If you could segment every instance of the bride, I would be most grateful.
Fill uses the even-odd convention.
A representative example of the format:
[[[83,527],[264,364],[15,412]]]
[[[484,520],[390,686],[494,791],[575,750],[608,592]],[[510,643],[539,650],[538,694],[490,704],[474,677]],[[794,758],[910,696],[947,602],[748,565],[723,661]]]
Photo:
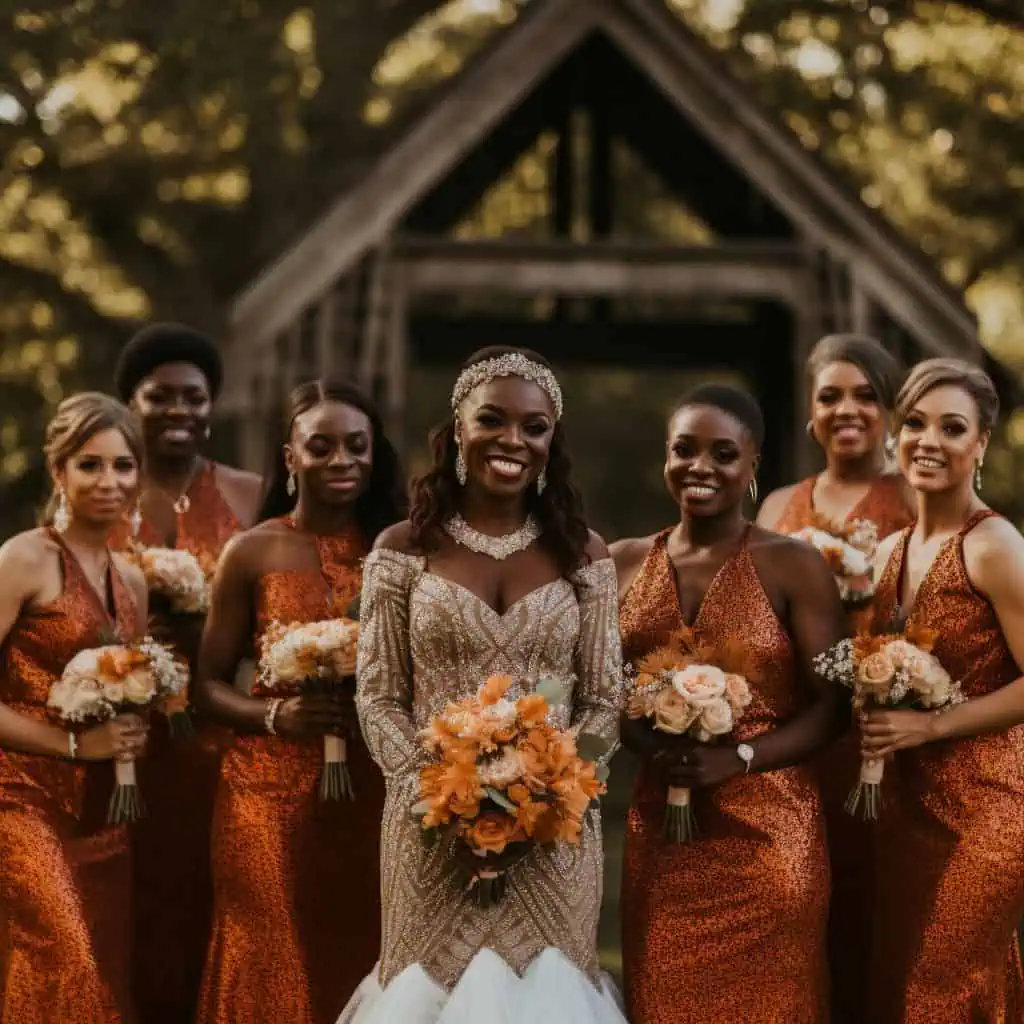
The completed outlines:
[[[418,798],[418,773],[427,758],[417,734],[449,702],[472,695],[491,674],[514,675],[513,698],[544,676],[572,682],[571,721],[558,722],[615,742],[622,688],[615,571],[603,541],[586,528],[563,444],[561,390],[546,360],[527,350],[498,347],[480,350],[466,362],[452,393],[453,416],[432,435],[433,467],[416,483],[410,520],[382,532],[365,564],[357,700],[364,736],[388,783],[381,838],[382,950],[377,967],[356,992],[338,1024],[510,1024],[556,1020],[563,1024],[624,1024],[610,982],[600,975],[595,939],[601,898],[602,849],[599,811],[588,811],[579,845],[527,846],[481,861],[457,840],[427,848],[410,811]],[[483,909],[467,890],[467,879],[483,870],[498,872],[504,892],[500,900]]]

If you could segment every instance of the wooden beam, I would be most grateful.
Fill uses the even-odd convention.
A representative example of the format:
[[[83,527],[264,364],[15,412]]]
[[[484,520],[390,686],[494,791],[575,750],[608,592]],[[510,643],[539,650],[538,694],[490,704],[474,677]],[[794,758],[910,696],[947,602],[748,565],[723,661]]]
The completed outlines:
[[[591,4],[572,0],[549,0],[522,14],[521,21],[491,53],[464,73],[445,97],[387,152],[359,186],[341,198],[310,231],[237,298],[230,313],[233,329],[254,344],[260,344],[298,316],[311,293],[323,293],[365,251],[380,242],[415,202],[441,180],[496,125],[597,25]]]

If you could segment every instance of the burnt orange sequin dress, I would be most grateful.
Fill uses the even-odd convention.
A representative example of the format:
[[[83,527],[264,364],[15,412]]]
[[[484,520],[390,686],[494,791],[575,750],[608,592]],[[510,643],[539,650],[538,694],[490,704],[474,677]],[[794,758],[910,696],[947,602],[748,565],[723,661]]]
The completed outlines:
[[[628,816],[622,897],[623,948],[627,1006],[632,1024],[708,1024],[727,1021],[820,1024],[828,1020],[828,986],[825,944],[829,875],[824,824],[817,787],[810,767],[796,766],[771,772],[742,775],[718,787],[693,791],[693,805],[701,837],[689,845],[668,844],[661,836],[668,785],[660,774],[642,768]],[[696,635],[713,644],[742,637],[750,655],[753,701],[735,731],[736,742],[747,741],[788,721],[802,709],[793,647],[765,592],[745,544],[723,566],[709,587],[694,624]],[[658,536],[622,604],[620,619],[625,660],[633,663],[683,625],[665,532]]]
[[[865,1017],[876,865],[875,837],[872,825],[846,813],[845,801],[860,771],[859,735],[852,729],[815,758],[828,829],[832,882],[829,928],[829,956],[832,990],[833,1024],[864,1024]],[[847,517],[847,522],[859,519],[874,522],[881,540],[910,524],[912,517],[905,500],[903,478],[897,474],[878,477]],[[790,535],[813,524],[818,519],[812,498],[818,477],[811,477],[799,482],[774,530]],[[851,613],[850,628],[855,631],[866,627],[873,608],[869,605]]]
[[[877,1024],[1018,1024],[1024,1019],[1024,982],[1015,930],[1024,913],[1024,727],[1018,726],[1002,733],[936,742],[898,752],[885,769],[880,837],[879,885],[869,1023]],[[908,623],[937,631],[934,653],[970,699],[987,695],[1021,676],[991,604],[970,583],[963,560],[963,537],[991,511],[974,516],[939,552],[917,592]],[[901,587],[909,528],[890,558],[875,597],[880,622],[891,621],[902,604]]]
[[[130,890],[130,856],[127,828],[104,826],[105,808],[114,781],[111,763],[84,764],[0,749],[0,1020],[5,1024],[122,1024],[135,1020],[129,992]],[[14,711],[37,720],[51,721],[46,707],[50,688],[76,653],[101,645],[112,630],[127,640],[137,635],[136,603],[114,568],[110,571],[115,617],[113,623],[73,554],[60,545],[64,584],[62,595],[46,606],[24,610],[11,628],[0,651],[0,700]]]
[[[210,874],[211,827],[223,733],[215,726],[195,720],[196,735],[183,739],[171,738],[165,716],[154,715],[147,760],[140,766],[140,777],[150,814],[133,827],[135,934],[133,951],[135,1000],[145,1024],[180,1024],[193,1020],[210,932],[212,893]],[[217,485],[215,464],[209,462],[188,489],[189,508],[178,518],[176,548],[190,551],[204,564],[214,564],[226,542],[242,528]],[[164,547],[164,538],[144,519],[136,542],[148,547]],[[185,625],[157,609],[154,615],[173,635]],[[118,538],[126,548],[129,537]]]
[[[214,827],[214,922],[198,1016],[198,1024],[334,1024],[359,982],[373,967],[379,953],[380,923],[379,839],[385,782],[360,737],[348,739],[348,762],[356,795],[355,802],[319,802],[317,791],[323,756],[322,740],[297,741],[266,735],[238,736],[224,754]],[[364,544],[356,535],[316,537],[322,570],[272,572],[262,577],[255,597],[260,635],[273,621],[306,622],[330,618],[359,595]]]

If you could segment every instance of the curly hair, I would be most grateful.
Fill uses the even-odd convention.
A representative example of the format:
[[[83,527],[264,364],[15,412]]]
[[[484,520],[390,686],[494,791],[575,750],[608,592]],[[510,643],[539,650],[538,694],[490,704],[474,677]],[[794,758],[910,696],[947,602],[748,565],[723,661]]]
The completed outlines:
[[[387,527],[405,518],[407,507],[403,474],[399,458],[386,433],[377,407],[363,391],[350,382],[316,380],[298,385],[290,394],[283,419],[281,435],[270,450],[263,498],[258,518],[260,522],[285,515],[294,508],[295,498],[287,492],[288,472],[284,456],[284,446],[291,438],[292,428],[297,417],[324,402],[336,402],[350,406],[364,413],[371,422],[373,452],[372,467],[368,487],[355,504],[355,518],[366,541],[370,543]]]
[[[543,531],[540,543],[552,556],[563,575],[568,576],[585,564],[589,532],[584,518],[581,495],[572,481],[571,464],[562,423],[557,421],[554,428],[546,468],[547,485],[541,495],[531,486],[526,495],[527,511],[537,519]],[[431,468],[412,481],[410,518],[412,543],[424,553],[436,549],[441,539],[443,524],[458,511],[460,487],[455,470],[457,449],[455,437],[455,418],[454,413],[432,430],[430,436]],[[551,365],[545,358],[532,350],[508,346],[490,346],[473,353],[462,366],[461,371],[480,362],[516,352],[550,369]]]

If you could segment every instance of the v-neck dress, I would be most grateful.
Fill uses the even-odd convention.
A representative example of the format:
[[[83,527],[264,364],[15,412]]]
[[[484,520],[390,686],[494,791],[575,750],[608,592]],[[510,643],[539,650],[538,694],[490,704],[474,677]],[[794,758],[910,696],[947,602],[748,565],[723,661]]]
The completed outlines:
[[[874,1024],[1017,1024],[1024,1019],[1024,987],[1016,929],[1024,914],[1024,725],[997,733],[936,742],[897,752],[884,777],[881,841],[870,1020]],[[971,518],[939,551],[916,593],[907,622],[938,633],[933,652],[970,699],[986,696],[1021,676],[991,603],[973,587],[964,564],[963,538],[992,512],[985,510]],[[876,603],[880,622],[894,620],[902,605],[902,585],[911,530],[907,529],[892,553],[877,590]]]
[[[113,783],[112,762],[73,762],[49,756],[19,753],[0,748],[0,1020],[18,1024],[122,1024],[135,1020],[129,995],[130,859],[127,828],[105,826],[105,808]],[[54,530],[50,532],[59,549],[64,581],[61,596],[45,606],[23,609],[0,648],[0,701],[24,717],[59,724],[47,707],[50,688],[76,653],[111,642],[110,634],[133,640],[139,627],[134,599],[113,564],[109,576],[114,612],[112,617],[76,559]]]
[[[774,771],[741,775],[719,786],[694,790],[693,805],[700,833],[696,841],[681,846],[662,838],[668,784],[662,774],[642,767],[628,816],[621,908],[627,1007],[633,1024],[703,1024],[720,1021],[784,1021],[788,1024],[824,1024],[828,1019],[828,985],[825,940],[829,878],[824,822],[814,773],[807,764]],[[707,591],[692,626],[698,639],[714,644],[741,642],[749,653],[752,700],[729,742],[746,742],[793,719],[808,701],[799,686],[794,648],[765,591],[745,542],[723,565]],[[620,618],[624,658],[634,663],[684,625],[667,546],[668,530],[659,534],[623,601]]]

